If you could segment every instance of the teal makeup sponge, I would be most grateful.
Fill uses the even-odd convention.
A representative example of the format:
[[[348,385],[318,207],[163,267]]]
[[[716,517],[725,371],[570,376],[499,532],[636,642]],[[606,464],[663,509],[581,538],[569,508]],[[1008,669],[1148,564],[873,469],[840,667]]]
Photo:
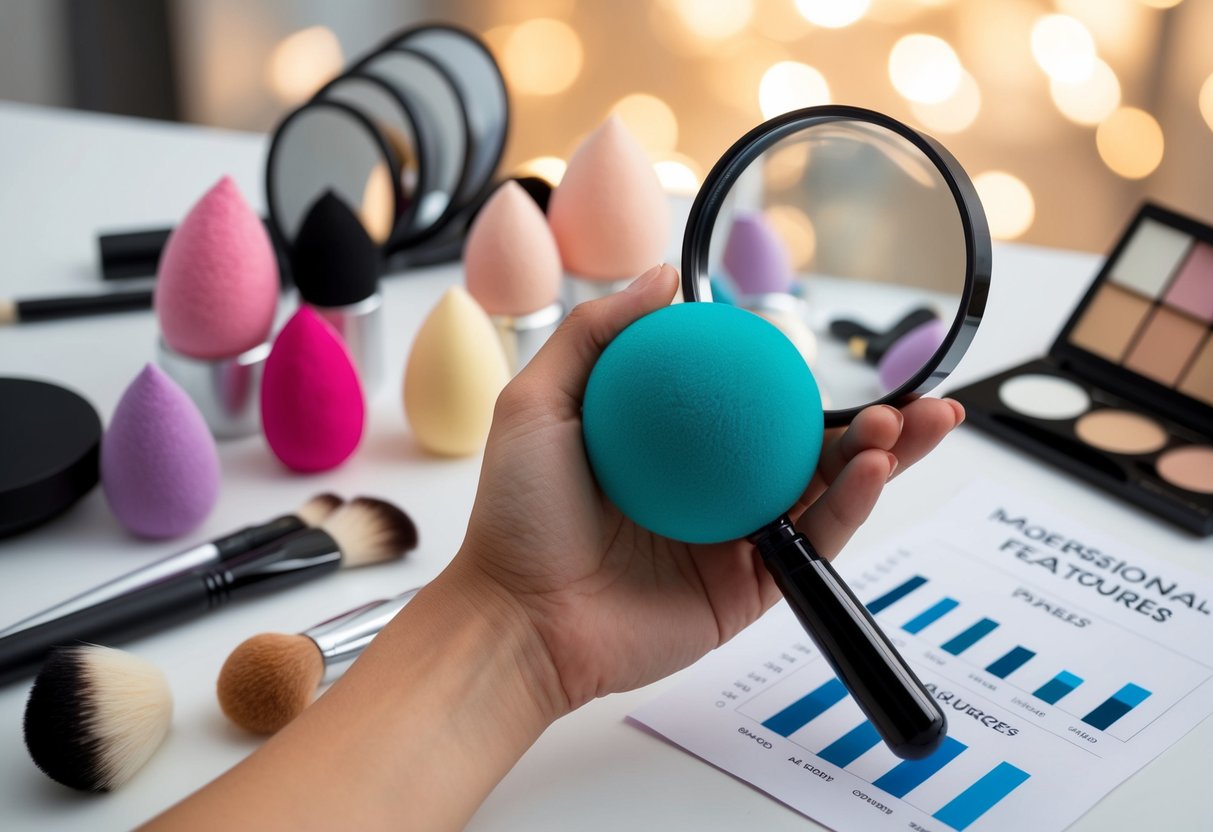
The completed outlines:
[[[641,526],[660,535],[689,543],[713,543],[747,536],[786,513],[804,491],[816,468],[824,430],[822,405],[815,380],[796,348],[775,326],[747,310],[719,303],[683,303],[661,309],[633,323],[609,344],[590,374],[582,408],[583,433],[589,462],[602,490],[625,515]]]

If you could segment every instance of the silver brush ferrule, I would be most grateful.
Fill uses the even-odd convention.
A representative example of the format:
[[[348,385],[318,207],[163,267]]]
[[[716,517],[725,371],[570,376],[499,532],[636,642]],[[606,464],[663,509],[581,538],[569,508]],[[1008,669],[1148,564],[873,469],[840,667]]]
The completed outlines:
[[[408,591],[394,598],[370,602],[312,627],[302,633],[316,644],[321,653],[325,668],[323,684],[330,683],[343,674],[349,665],[361,654],[374,638],[419,591],[420,587]]]

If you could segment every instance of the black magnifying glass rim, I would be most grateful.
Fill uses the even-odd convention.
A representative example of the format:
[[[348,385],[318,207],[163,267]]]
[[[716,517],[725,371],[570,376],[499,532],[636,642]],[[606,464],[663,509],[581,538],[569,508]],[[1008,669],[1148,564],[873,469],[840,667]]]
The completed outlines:
[[[952,193],[961,223],[966,251],[964,284],[958,309],[944,341],[930,359],[909,379],[893,391],[866,404],[850,408],[824,411],[826,427],[848,425],[860,411],[871,405],[886,404],[900,407],[928,392],[951,373],[966,352],[976,332],[986,306],[992,268],[991,240],[985,214],[974,186],[957,160],[939,142],[888,116],[868,109],[843,105],[826,105],[791,111],[764,122],[741,137],[718,159],[698,192],[688,218],[683,241],[681,282],[684,299],[691,302],[704,301],[700,281],[708,278],[711,237],[720,210],[729,191],[744,171],[767,149],[780,140],[808,128],[829,123],[854,122],[878,125],[910,142],[932,162]]]
[[[388,166],[392,186],[393,222],[397,222],[404,202],[400,167],[385,138],[372,121],[359,110],[343,102],[313,98],[292,112],[278,125],[272,136],[265,167],[266,207],[270,225],[279,242],[289,251],[294,245],[293,237],[286,234],[281,210],[277,207],[276,186],[276,157],[284,137],[291,124],[308,112],[322,109],[333,110],[341,113],[366,133],[379,152],[380,157]]]

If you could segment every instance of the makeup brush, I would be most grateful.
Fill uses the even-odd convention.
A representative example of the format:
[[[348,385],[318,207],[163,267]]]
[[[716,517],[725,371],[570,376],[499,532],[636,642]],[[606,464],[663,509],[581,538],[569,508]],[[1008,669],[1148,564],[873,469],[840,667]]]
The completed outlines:
[[[82,609],[140,589],[186,572],[225,562],[291,534],[323,523],[344,501],[334,494],[322,493],[311,498],[291,514],[286,514],[257,525],[249,526],[197,546],[181,551],[129,572],[10,625],[0,631],[1,637],[62,617]]]
[[[83,791],[105,792],[122,786],[146,763],[167,736],[171,721],[172,695],[162,672],[150,662],[120,650],[92,645],[57,649],[49,655],[30,692],[24,715],[24,741],[34,763],[50,778],[66,786]]]
[[[218,565],[179,575],[0,639],[0,684],[32,673],[52,648],[79,641],[115,643],[160,630],[176,623],[198,617],[228,603],[233,598],[265,594],[326,575],[343,568],[375,564],[400,557],[417,544],[416,528],[405,512],[382,500],[360,497],[334,511],[321,528],[308,529]]]
[[[296,635],[265,633],[251,637],[235,648],[223,665],[217,683],[217,694],[221,709],[230,720],[250,732],[261,734],[275,733],[299,715],[311,702],[319,685],[335,681],[418,591],[417,587],[391,599],[374,601],[337,616]]]
[[[829,329],[831,336],[846,343],[852,355],[874,365],[878,364],[890,348],[899,340],[911,331],[925,324],[938,319],[938,314],[930,307],[917,307],[906,314],[885,331],[874,330],[852,319],[842,318],[830,322]]]
[[[12,299],[0,299],[0,326],[22,324],[57,319],[105,314],[116,312],[151,309],[153,293],[151,289],[135,290],[40,298]]]

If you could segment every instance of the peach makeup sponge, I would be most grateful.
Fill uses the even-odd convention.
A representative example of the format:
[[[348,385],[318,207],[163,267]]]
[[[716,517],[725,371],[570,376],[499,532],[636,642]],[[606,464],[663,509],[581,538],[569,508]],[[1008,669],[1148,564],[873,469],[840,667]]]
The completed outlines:
[[[647,155],[617,117],[613,116],[584,140],[571,157],[564,177],[553,193],[548,209],[548,218],[566,269],[577,276],[602,281],[610,281],[634,277],[661,260],[669,237],[669,217],[667,200]]]
[[[198,409],[182,389],[154,364],[148,364],[124,392],[102,441],[100,465],[103,489],[113,514],[131,533],[148,538],[167,538],[179,536],[195,528],[206,518],[217,500],[220,479],[219,464],[215,443]]]
[[[545,217],[533,199],[514,180],[507,180],[484,205],[469,230],[464,249],[464,261],[467,290],[489,315],[525,316],[558,301],[562,272],[560,255]]]
[[[363,392],[352,360],[339,334],[310,307],[302,305],[276,337],[265,367],[261,389],[261,412],[263,431],[273,453],[289,468],[306,473],[328,470],[344,462],[356,449],[363,433],[365,412]]]
[[[279,291],[279,280],[274,252],[266,230],[230,178],[225,176],[195,204],[169,237],[160,260],[153,302],[165,341],[174,351],[199,359],[215,359],[237,355],[266,341],[272,325]]]
[[[469,455],[478,450],[487,437],[497,396],[510,378],[506,360],[492,323],[486,314],[461,287],[451,287],[423,323],[416,336],[407,361],[403,391],[404,410],[418,444],[434,453],[452,456]]]

